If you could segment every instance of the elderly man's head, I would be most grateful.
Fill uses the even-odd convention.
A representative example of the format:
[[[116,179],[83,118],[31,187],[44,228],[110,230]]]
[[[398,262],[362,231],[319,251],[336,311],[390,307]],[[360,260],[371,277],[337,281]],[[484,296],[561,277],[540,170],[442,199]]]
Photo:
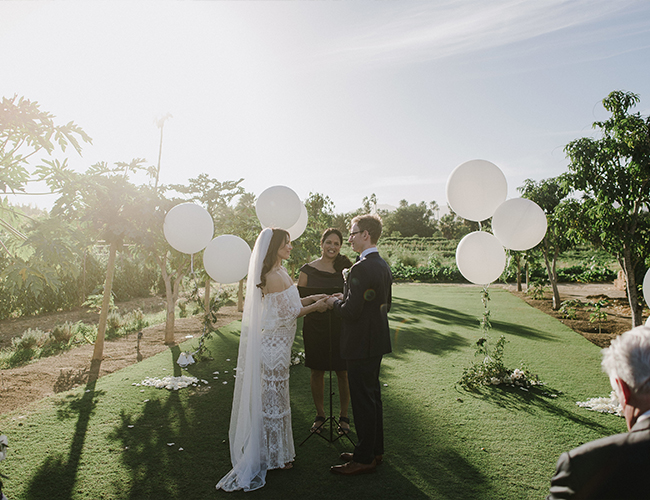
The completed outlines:
[[[609,348],[603,350],[602,368],[609,375],[612,386],[616,392],[623,407],[629,429],[633,426],[639,416],[646,411],[650,410],[650,328],[645,326],[639,326],[623,334],[612,341]]]

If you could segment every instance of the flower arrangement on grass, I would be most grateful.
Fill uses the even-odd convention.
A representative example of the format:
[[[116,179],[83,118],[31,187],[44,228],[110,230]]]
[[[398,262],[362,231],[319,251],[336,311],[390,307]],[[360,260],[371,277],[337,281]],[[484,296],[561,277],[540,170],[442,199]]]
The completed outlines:
[[[468,390],[475,390],[482,386],[505,385],[520,387],[523,391],[531,387],[545,385],[539,379],[537,375],[532,373],[522,362],[519,368],[513,370],[506,367],[503,361],[504,351],[507,340],[502,334],[494,346],[490,350],[490,338],[488,334],[491,328],[489,303],[490,299],[488,285],[481,290],[481,299],[484,309],[480,323],[480,328],[483,335],[476,343],[477,348],[474,356],[481,356],[481,361],[472,363],[469,367],[465,369],[458,383]]]
[[[507,339],[502,335],[490,351],[488,337],[482,337],[476,342],[477,348],[475,356],[481,356],[483,360],[473,363],[463,371],[459,384],[470,391],[483,386],[502,385],[516,386],[525,389],[535,386],[544,385],[536,374],[534,374],[522,363],[520,367],[513,370],[506,367],[503,361],[505,346]]]

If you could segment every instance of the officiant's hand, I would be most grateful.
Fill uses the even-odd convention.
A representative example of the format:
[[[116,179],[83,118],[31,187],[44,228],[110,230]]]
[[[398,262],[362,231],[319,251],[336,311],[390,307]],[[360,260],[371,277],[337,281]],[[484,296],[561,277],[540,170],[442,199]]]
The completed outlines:
[[[336,293],[331,296],[338,300],[343,300],[344,298],[343,294],[341,293]]]

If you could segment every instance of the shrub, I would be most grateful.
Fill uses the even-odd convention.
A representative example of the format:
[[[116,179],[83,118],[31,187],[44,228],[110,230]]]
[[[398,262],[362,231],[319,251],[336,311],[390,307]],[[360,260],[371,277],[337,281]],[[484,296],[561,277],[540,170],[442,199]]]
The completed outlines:
[[[29,328],[28,330],[23,333],[21,337],[14,337],[12,340],[12,347],[16,350],[32,350],[43,345],[47,338],[48,334],[38,329]]]
[[[73,338],[74,334],[73,330],[73,326],[70,322],[66,322],[63,324],[59,324],[54,327],[51,333],[51,335],[56,342],[61,343],[68,343]]]

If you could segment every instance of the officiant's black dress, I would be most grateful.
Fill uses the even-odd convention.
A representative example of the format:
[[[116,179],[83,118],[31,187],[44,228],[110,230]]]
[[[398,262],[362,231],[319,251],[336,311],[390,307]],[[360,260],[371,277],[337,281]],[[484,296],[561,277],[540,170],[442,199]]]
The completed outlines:
[[[308,368],[325,371],[331,370],[336,371],[346,370],[346,362],[340,357],[340,343],[341,319],[330,311],[311,313],[305,316],[303,321],[303,336],[305,352],[305,364]],[[319,270],[305,263],[299,270],[307,276],[307,287],[326,288],[339,288],[343,292],[344,280],[341,272],[331,273]],[[330,341],[329,336],[331,320],[331,331],[332,351],[331,355],[332,363],[331,368],[329,363],[330,351]]]

